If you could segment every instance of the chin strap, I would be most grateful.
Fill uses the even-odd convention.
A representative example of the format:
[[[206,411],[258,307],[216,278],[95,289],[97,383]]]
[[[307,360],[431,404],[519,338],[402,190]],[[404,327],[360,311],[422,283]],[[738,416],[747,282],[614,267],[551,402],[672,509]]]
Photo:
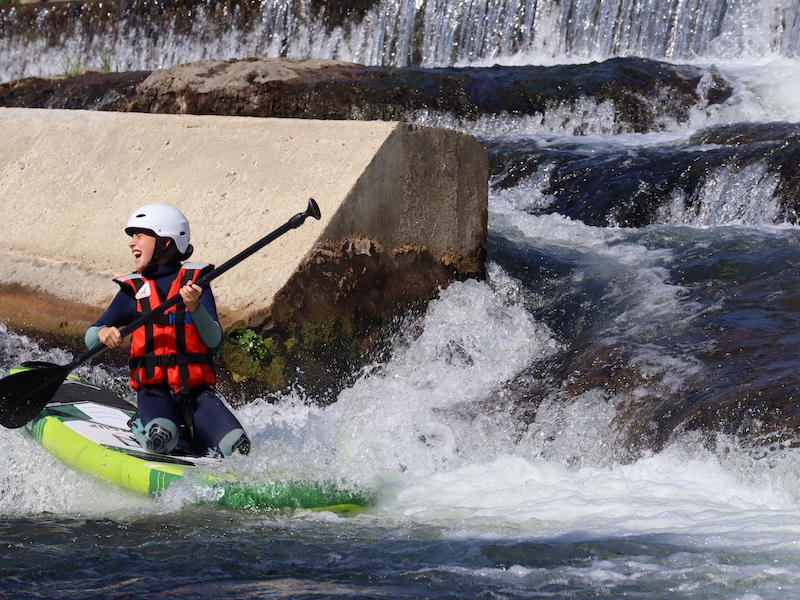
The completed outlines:
[[[176,245],[170,238],[164,238],[156,235],[156,242],[152,261],[159,262],[165,259],[170,259],[177,255],[178,253]],[[169,246],[168,242],[173,242]]]
[[[153,255],[148,265],[142,270],[141,274],[146,277],[150,278],[157,268],[162,262],[166,262],[174,257],[178,254],[176,246],[174,242],[167,248],[167,242],[172,241],[170,238],[165,238],[155,235],[156,240]]]

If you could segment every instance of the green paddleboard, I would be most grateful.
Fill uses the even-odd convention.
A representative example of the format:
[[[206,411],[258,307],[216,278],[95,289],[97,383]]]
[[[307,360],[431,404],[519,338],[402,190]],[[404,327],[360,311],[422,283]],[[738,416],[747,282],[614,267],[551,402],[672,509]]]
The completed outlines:
[[[94,475],[115,485],[141,494],[158,495],[189,472],[205,465],[219,465],[221,459],[184,452],[179,452],[166,456],[145,451],[134,438],[127,424],[135,408],[108,389],[93,385],[71,375],[63,384],[52,400],[25,428],[47,451],[69,467]],[[368,506],[372,501],[370,494],[345,488],[341,484],[323,481],[271,481],[245,484],[226,478],[207,476],[207,485],[214,488],[216,501],[224,506],[262,510],[310,509],[347,513],[356,512]],[[10,369],[9,374],[30,368],[23,365]]]

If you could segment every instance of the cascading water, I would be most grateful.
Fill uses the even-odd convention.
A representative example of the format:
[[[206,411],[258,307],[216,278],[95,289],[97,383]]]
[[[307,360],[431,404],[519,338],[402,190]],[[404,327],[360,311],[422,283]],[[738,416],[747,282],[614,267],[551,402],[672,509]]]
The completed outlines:
[[[795,358],[800,352],[798,194],[800,181],[800,9],[793,0],[669,1],[658,0],[388,1],[343,11],[336,19],[310,2],[100,3],[6,8],[0,26],[0,79],[60,73],[64,56],[97,65],[104,56],[120,69],[154,69],[200,58],[271,56],[339,58],[372,65],[483,66],[485,81],[514,65],[552,65],[553,86],[593,89],[525,115],[503,107],[469,117],[428,108],[407,115],[417,122],[474,133],[488,151],[491,167],[487,279],[452,284],[420,316],[408,315],[388,358],[370,366],[325,409],[296,390],[273,404],[257,398],[237,411],[253,437],[253,454],[227,462],[232,472],[251,480],[286,475],[342,478],[375,488],[379,503],[361,516],[344,520],[328,514],[250,514],[204,505],[201,489],[189,478],[157,500],[134,498],[65,468],[19,431],[0,430],[0,530],[3,534],[0,593],[38,597],[190,595],[194,597],[503,597],[794,598],[800,576],[796,541],[800,517],[799,378]],[[659,92],[654,73],[639,62],[605,60],[623,55],[669,60],[683,76],[699,68],[694,101]],[[43,350],[27,339],[0,329],[0,367],[31,358],[67,362],[66,352]],[[124,373],[88,366],[81,375],[124,392]],[[602,86],[623,77],[640,86],[627,106]],[[624,109],[656,117],[622,120]],[[713,96],[715,80],[725,80],[727,93]]]
[[[800,25],[793,0],[726,0],[667,2],[660,0],[571,0],[567,1],[545,0],[380,0],[364,11],[352,9],[336,20],[310,0],[245,0],[226,2],[108,2],[6,8],[0,15],[0,81],[35,75],[54,75],[64,72],[66,64],[101,66],[123,71],[156,69],[205,58],[227,59],[248,57],[333,58],[367,65],[440,67],[449,65],[581,62],[621,55],[673,60],[727,60],[745,58],[796,57],[800,51]]]

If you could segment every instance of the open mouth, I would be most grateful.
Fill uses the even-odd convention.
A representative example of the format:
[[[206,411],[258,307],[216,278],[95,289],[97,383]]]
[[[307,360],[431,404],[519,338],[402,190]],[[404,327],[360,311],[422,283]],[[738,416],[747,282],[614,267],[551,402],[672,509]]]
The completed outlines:
[[[133,252],[133,256],[135,260],[138,260],[141,256],[142,255],[141,251],[136,250],[134,251]]]

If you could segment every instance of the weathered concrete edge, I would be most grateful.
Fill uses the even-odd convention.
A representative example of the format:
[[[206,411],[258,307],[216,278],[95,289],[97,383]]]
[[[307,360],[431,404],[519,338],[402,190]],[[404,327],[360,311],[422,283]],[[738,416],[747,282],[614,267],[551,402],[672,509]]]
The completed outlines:
[[[250,326],[259,327],[271,319],[285,325],[291,320],[317,322],[334,317],[348,334],[359,332],[359,322],[386,322],[407,308],[433,295],[454,280],[478,276],[483,268],[483,249],[488,227],[488,157],[473,136],[447,130],[434,136],[428,128],[401,123],[391,134],[373,159],[288,283],[273,299],[273,304],[250,319]]]
[[[485,242],[488,219],[488,160],[482,148],[472,136],[447,130],[433,137],[428,128],[402,123],[391,133],[323,233],[323,238],[336,238],[343,235],[371,235],[382,231],[381,241],[388,250],[395,251],[408,246],[424,247],[440,258],[448,251],[463,257],[472,255]],[[382,210],[374,210],[378,202]]]

